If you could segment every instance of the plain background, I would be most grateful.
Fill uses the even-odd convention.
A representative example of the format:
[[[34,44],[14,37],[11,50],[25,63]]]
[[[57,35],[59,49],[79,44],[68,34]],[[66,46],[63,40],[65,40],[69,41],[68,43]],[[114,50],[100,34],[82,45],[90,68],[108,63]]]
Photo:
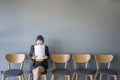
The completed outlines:
[[[29,53],[30,46],[35,43],[36,36],[40,34],[44,36],[45,40],[45,44],[49,46],[50,52],[50,54],[55,53],[67,53],[71,54],[78,53],[88,53],[92,55],[93,59],[91,60],[92,68],[96,69],[94,58],[94,54],[103,53],[110,53],[114,55],[114,59],[112,63],[112,68],[118,71],[120,71],[120,58],[119,60],[120,54],[120,0],[0,0],[0,70],[4,70],[3,71],[7,69],[7,63],[5,59],[5,55],[8,53],[22,53],[28,55]],[[26,80],[27,80],[27,77],[29,69],[30,59],[26,58],[24,69]],[[48,72],[50,72],[48,76],[48,80],[50,80],[51,76],[52,65],[49,62],[50,66]],[[72,59],[70,62],[70,66],[72,66]],[[13,80],[17,80],[14,77]],[[71,71],[73,67],[69,67],[72,68]]]

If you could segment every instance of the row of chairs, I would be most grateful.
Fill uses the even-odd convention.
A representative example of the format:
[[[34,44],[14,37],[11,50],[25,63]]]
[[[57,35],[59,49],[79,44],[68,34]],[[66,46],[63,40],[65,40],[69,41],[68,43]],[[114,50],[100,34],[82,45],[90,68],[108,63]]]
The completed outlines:
[[[110,68],[110,63],[113,59],[113,55],[109,54],[96,54],[95,57],[96,62],[97,70],[88,69],[88,62],[90,61],[91,57],[91,55],[89,54],[73,54],[72,56],[74,64],[74,72],[72,78],[72,80],[78,80],[79,76],[80,75],[84,75],[86,76],[86,80],[89,76],[90,80],[96,80],[97,75],[100,74],[100,80],[102,80],[102,75],[108,75],[108,80],[109,80],[111,76],[112,78],[113,76],[114,80],[117,80],[117,73],[111,69]],[[2,80],[5,80],[7,78],[10,80],[10,76],[18,76],[16,77],[20,80],[24,80],[23,69],[23,64],[25,59],[25,55],[23,54],[8,54],[6,55],[6,59],[8,62],[8,70],[3,73],[3,75]],[[70,72],[67,68],[68,61],[70,60],[71,55],[69,54],[51,54],[51,58],[53,62],[53,67],[51,80],[54,80],[56,75],[65,75],[65,79],[68,80],[70,80]],[[20,69],[11,69],[10,64],[13,63],[20,63]],[[99,68],[99,63],[104,63],[102,64],[107,63],[108,65],[108,67],[106,68]],[[77,67],[78,62],[79,63],[83,63],[81,64],[85,63],[85,68],[83,68]],[[64,64],[63,68],[59,68],[55,65],[60,63],[64,63],[65,65]],[[28,80],[32,80],[32,76],[33,75],[29,74]],[[46,74],[43,74],[44,80],[47,80],[47,78]]]
[[[88,76],[90,79],[91,80],[96,80],[98,74],[100,74],[100,80],[102,80],[102,75],[108,75],[108,80],[109,80],[111,76],[112,78],[113,76],[114,80],[117,80],[117,72],[113,71],[115,70],[110,69],[110,63],[113,59],[113,55],[109,54],[96,54],[95,57],[96,62],[97,70],[88,69],[88,62],[90,61],[91,57],[91,55],[89,54],[73,54],[72,57],[74,64],[74,72],[72,78],[72,80],[74,80],[75,77],[75,80],[78,80],[79,76],[80,75],[84,75],[86,76],[86,80],[87,80]],[[51,57],[54,63],[54,68],[52,72],[52,79],[50,80],[54,80],[54,76],[57,75],[65,75],[66,79],[69,80],[70,80],[70,71],[66,68],[67,66],[67,62],[68,62],[70,58],[70,54],[52,54]],[[65,63],[65,64],[64,68],[56,68],[55,64],[57,63]],[[99,67],[101,62],[103,64],[108,64],[107,68],[101,68]],[[83,64],[84,62],[85,66],[84,68],[78,67],[77,66],[78,63],[82,63]]]

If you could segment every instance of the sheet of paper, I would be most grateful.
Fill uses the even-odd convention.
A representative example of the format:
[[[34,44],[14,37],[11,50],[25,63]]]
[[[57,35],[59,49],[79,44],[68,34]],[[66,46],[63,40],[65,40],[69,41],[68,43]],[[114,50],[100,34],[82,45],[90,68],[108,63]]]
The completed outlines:
[[[37,57],[37,59],[43,59],[43,57],[45,54],[45,45],[35,45],[34,48],[35,54]]]

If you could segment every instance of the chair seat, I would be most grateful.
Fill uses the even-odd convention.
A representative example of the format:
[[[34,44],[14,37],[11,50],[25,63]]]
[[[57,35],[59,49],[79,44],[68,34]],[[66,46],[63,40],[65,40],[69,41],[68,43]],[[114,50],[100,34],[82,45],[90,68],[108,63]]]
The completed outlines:
[[[90,75],[95,74],[95,70],[89,69],[83,69],[79,68],[74,71],[74,72],[78,74],[79,75]]]
[[[58,75],[70,75],[70,71],[68,69],[56,68],[58,69],[54,69],[52,72],[53,74]]]
[[[23,71],[20,69],[11,69],[4,72],[5,77],[6,76],[19,76],[23,74]]]
[[[104,75],[117,75],[117,74],[114,70],[108,69],[100,69],[99,68],[98,73],[100,73]]]

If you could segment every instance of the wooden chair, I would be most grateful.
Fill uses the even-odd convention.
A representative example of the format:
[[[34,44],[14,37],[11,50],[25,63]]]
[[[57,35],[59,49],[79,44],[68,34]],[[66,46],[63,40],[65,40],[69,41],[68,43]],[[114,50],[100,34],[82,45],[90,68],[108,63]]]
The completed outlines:
[[[72,56],[74,63],[74,73],[72,79],[73,80],[74,80],[74,76],[76,79],[77,80],[78,80],[79,75],[85,75],[86,76],[86,80],[87,80],[87,77],[90,77],[90,80],[93,80],[93,75],[95,74],[95,70],[89,69],[87,68],[89,60],[91,59],[91,56],[88,54],[73,54]],[[85,68],[82,68],[78,67],[77,69],[77,65],[78,63],[82,64],[80,63],[85,64]]]
[[[96,54],[95,57],[96,61],[96,65],[97,69],[95,79],[96,80],[97,75],[100,74],[100,80],[102,80],[102,75],[108,75],[108,80],[109,80],[110,77],[113,77],[115,79],[113,80],[117,80],[117,74],[114,70],[110,69],[110,63],[113,59],[113,55],[109,54]],[[107,64],[108,65],[107,68],[100,68],[100,64]]]
[[[16,76],[16,78],[17,76],[19,80],[24,80],[23,68],[23,64],[25,59],[25,55],[23,54],[7,54],[6,57],[6,59],[8,63],[8,70],[4,72],[2,79],[3,80],[5,80],[7,78],[10,80],[10,77]],[[20,64],[20,69],[11,69],[11,63]]]
[[[29,73],[28,78],[28,80],[33,80],[33,74],[31,73]],[[44,74],[42,74],[42,77],[45,79],[43,80],[47,80],[47,76],[46,73]]]
[[[54,69],[52,71],[52,76],[51,80],[54,80],[55,75],[60,75],[65,76],[65,79],[70,80],[70,72],[67,68],[67,64],[70,58],[70,54],[51,54],[52,62],[53,60]],[[64,68],[59,68],[55,65],[57,64],[61,64],[62,63],[66,64],[64,66]]]

